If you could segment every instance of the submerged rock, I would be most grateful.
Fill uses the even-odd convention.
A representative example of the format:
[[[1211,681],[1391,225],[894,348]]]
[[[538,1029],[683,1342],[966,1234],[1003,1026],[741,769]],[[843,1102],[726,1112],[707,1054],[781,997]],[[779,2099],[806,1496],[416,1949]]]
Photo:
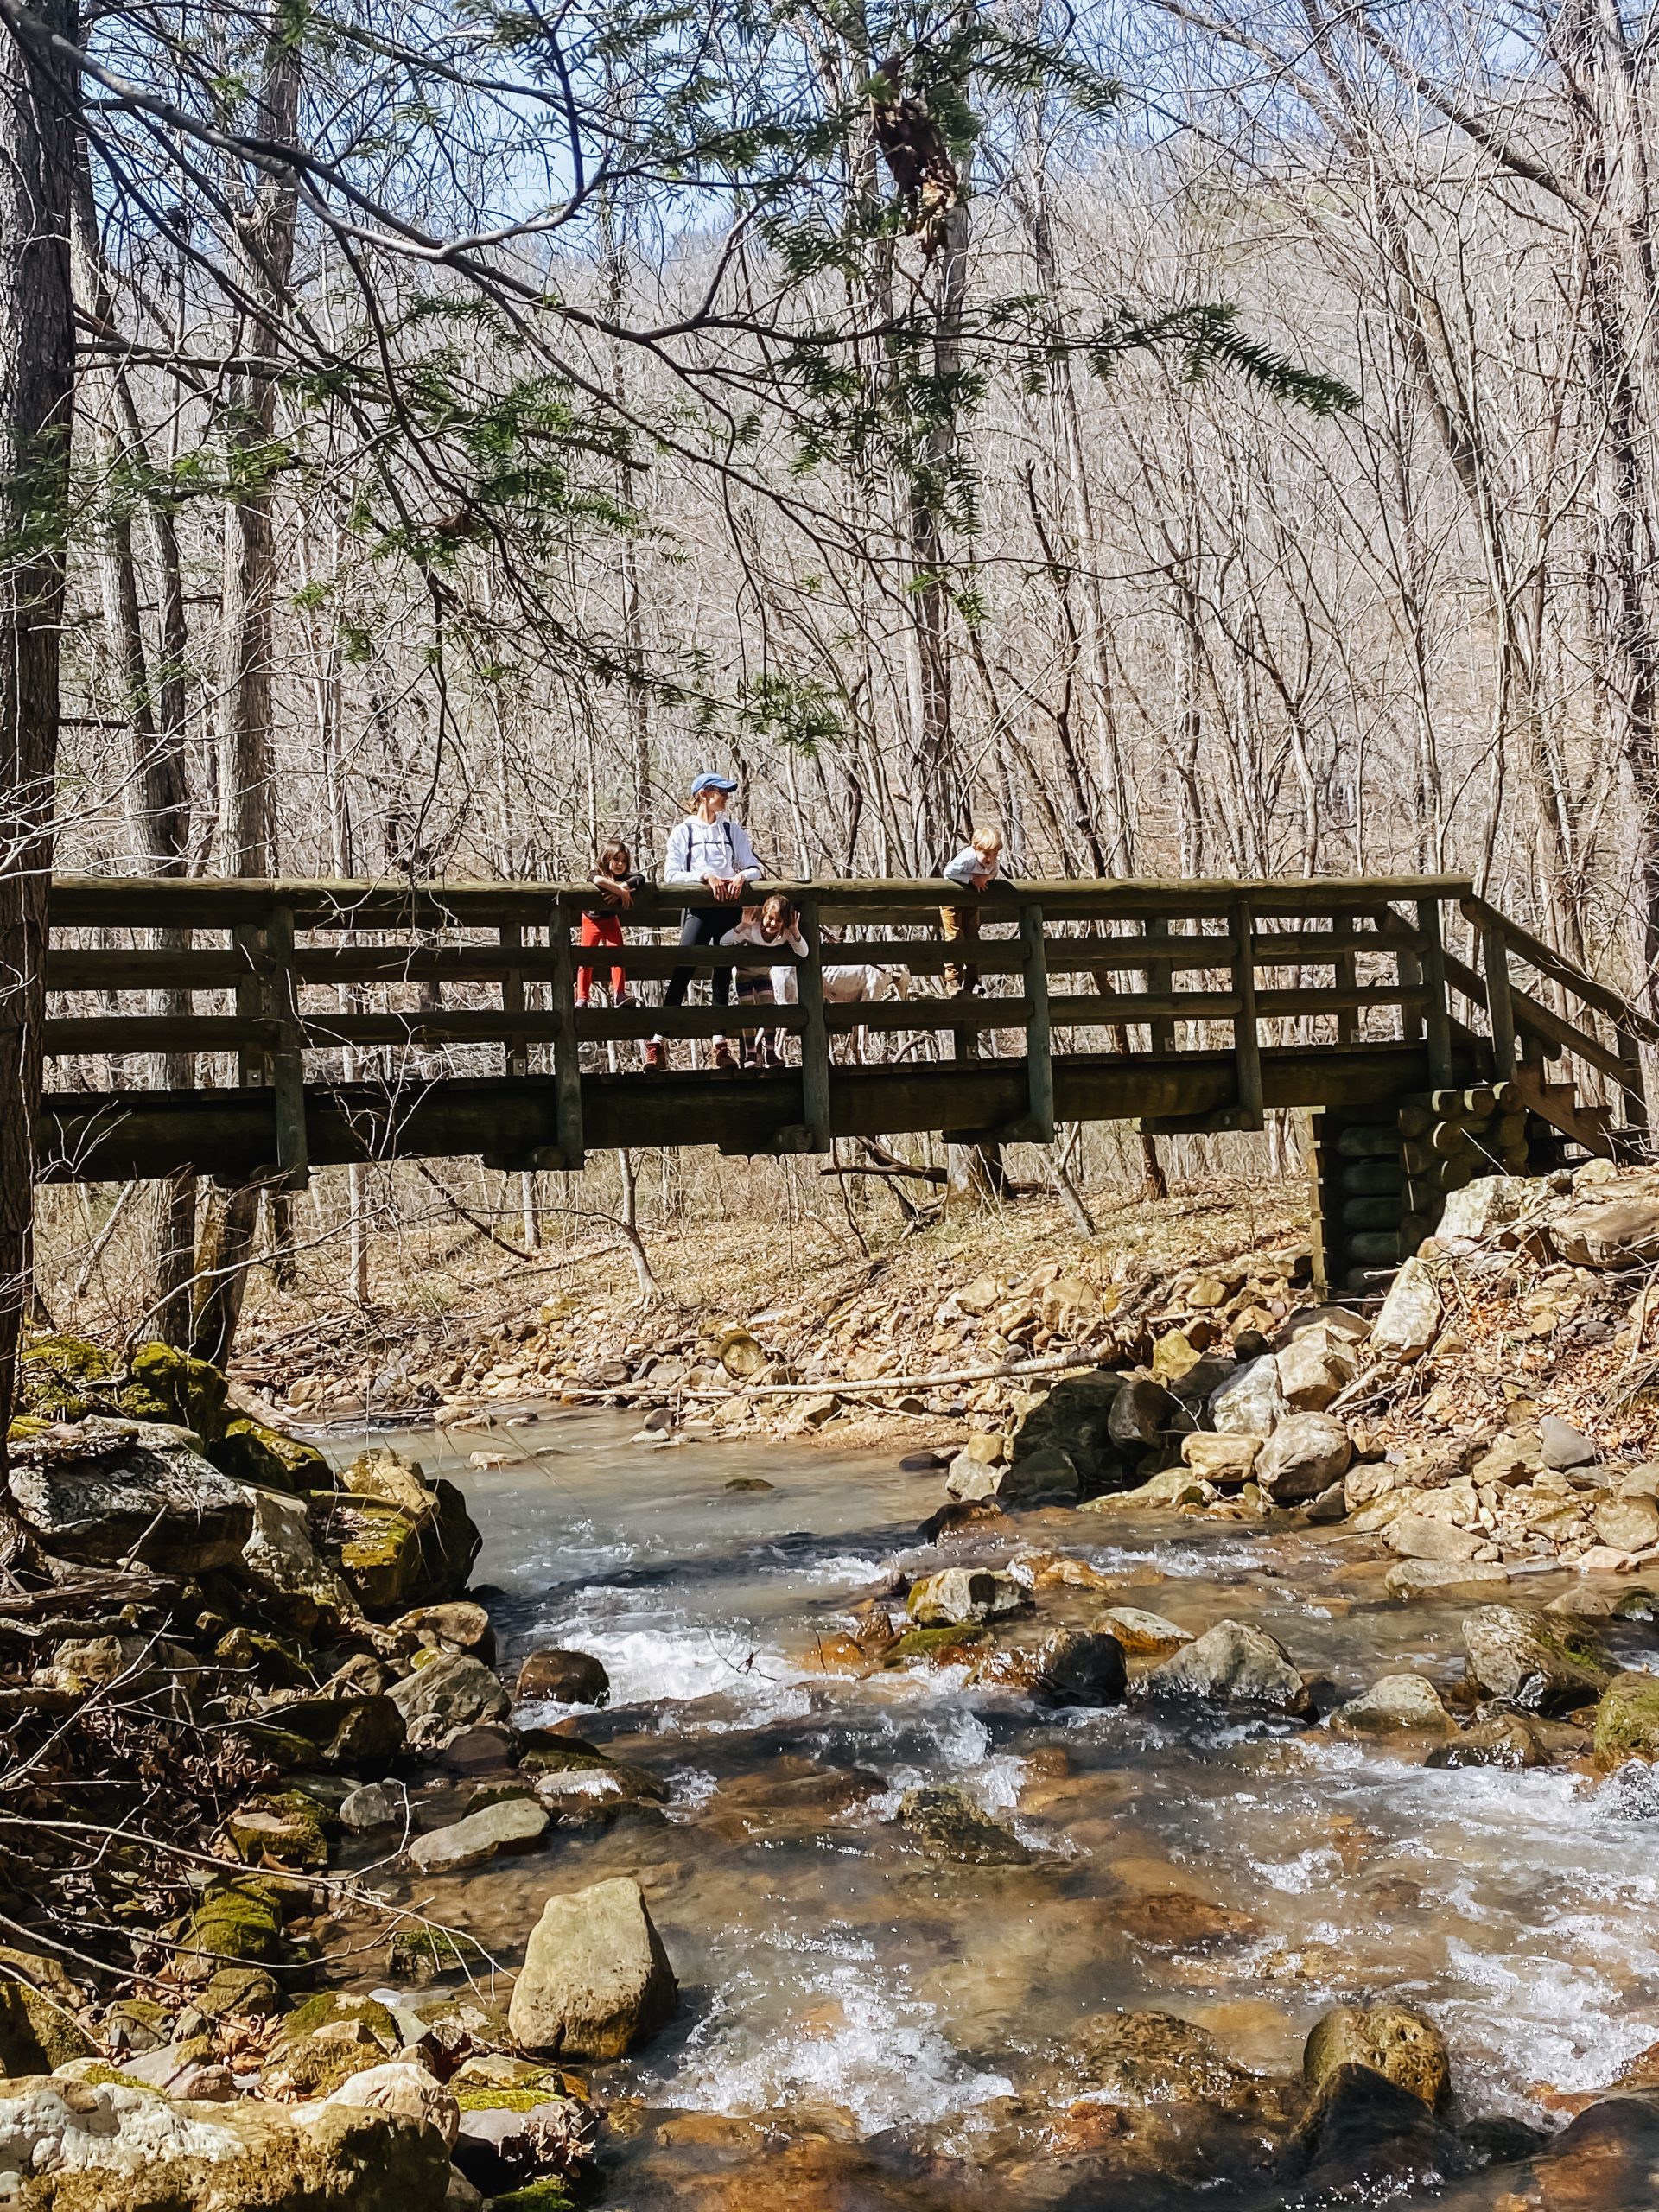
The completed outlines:
[[[1604,1692],[1597,1706],[1593,1728],[1593,1750],[1598,1766],[1611,1770],[1630,1759],[1659,1760],[1659,1676],[1634,1670],[1618,1674]]]
[[[550,1897],[530,1937],[524,1963],[513,1991],[508,2015],[512,2035],[525,2050],[596,2061],[619,2058],[667,2021],[677,2008],[678,1986],[639,1886],[630,1877],[618,1877],[572,1893]]]
[[[1203,2027],[1173,2015],[1150,2010],[1123,2010],[1086,2020],[1078,2034],[1077,2053],[1092,2088],[1104,2099],[1124,2104],[1199,2104],[1236,2113],[1254,2107],[1263,2085],[1261,2080],[1227,2057],[1214,2036]]]
[[[500,1852],[529,1850],[541,1840],[550,1824],[550,1812],[530,1795],[505,1798],[465,1815],[460,1821],[417,1837],[409,1848],[410,1862],[421,1872],[429,1874],[450,1872],[486,1862]]]
[[[1014,1834],[985,1815],[965,1792],[948,1784],[911,1789],[901,1798],[896,1816],[900,1824],[914,1834],[930,1853],[966,1864],[988,1866],[1024,1865],[1033,1854]]]
[[[1297,2133],[1305,2163],[1303,2201],[1376,2203],[1438,2190],[1439,2185],[1471,2172],[1485,2162],[1479,2152],[1434,2118],[1432,2108],[1411,2090],[1367,2063],[1336,2063],[1321,2078]]]
[[[1057,1630],[1033,1650],[991,1652],[976,1673],[976,1680],[1026,1689],[1040,1702],[1056,1706],[1100,1707],[1122,1701],[1127,1679],[1122,1645],[1109,1631],[1070,1629]]]
[[[1490,1766],[1519,1772],[1548,1764],[1551,1758],[1529,1716],[1515,1713],[1497,1716],[1480,1723],[1432,1751],[1427,1763],[1430,1768],[1448,1769],[1469,1766]]]
[[[1308,1713],[1312,1701],[1301,1677],[1278,1642],[1262,1630],[1235,1620],[1224,1620],[1141,1676],[1134,1687],[1138,1694],[1150,1698],[1274,1710],[1300,1716]]]

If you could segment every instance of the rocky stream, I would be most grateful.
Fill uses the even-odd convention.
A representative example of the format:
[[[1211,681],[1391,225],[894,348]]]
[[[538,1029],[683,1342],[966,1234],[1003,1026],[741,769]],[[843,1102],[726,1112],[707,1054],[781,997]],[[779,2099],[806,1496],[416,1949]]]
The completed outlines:
[[[9,1489],[23,1537],[0,1609],[9,1765],[0,1782],[0,2197],[33,2212],[556,2208],[593,2200],[634,2212],[931,2212],[1440,2205],[1460,2212],[1638,2212],[1659,2202],[1659,1484],[1647,1325],[1659,1240],[1659,1190],[1592,1176],[1549,1190],[1510,1181],[1464,1203],[1376,1313],[1323,1305],[1283,1267],[1273,1304],[1247,1264],[1125,1303],[1103,1298],[1111,1355],[1065,1355],[938,1446],[855,1451],[719,1424],[665,1385],[648,1417],[626,1366],[611,1406],[494,1392],[492,1424],[279,1435],[176,1357],[36,1341]],[[1090,1285],[1052,1271],[1035,1289],[989,1286],[1016,1353],[1020,1298],[1087,1306]]]

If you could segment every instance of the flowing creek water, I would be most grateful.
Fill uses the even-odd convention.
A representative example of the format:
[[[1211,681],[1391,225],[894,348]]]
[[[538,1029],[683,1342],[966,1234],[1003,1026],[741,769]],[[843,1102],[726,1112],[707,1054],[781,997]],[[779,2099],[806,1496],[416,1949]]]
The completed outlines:
[[[924,1664],[861,1676],[824,1669],[819,1646],[884,1576],[1007,1553],[1008,1544],[924,1546],[916,1531],[944,1498],[939,1476],[899,1472],[895,1458],[767,1446],[645,1447],[620,1415],[556,1411],[506,1434],[522,1463],[486,1472],[467,1464],[477,1435],[396,1434],[396,1448],[462,1483],[485,1541],[474,1581],[490,1585],[505,1680],[534,1644],[574,1645],[602,1659],[613,1687],[607,1709],[537,1708],[667,1783],[667,1818],[550,1832],[544,1848],[397,1893],[473,1933],[512,1966],[546,1895],[626,1871],[640,1879],[682,1985],[678,2021],[594,2085],[611,2107],[607,2201],[638,2212],[680,2204],[1018,2205],[1094,2201],[1045,2183],[1034,2114],[1063,2114],[1088,2092],[1074,2058],[1083,2023],[1115,2007],[1153,2007],[1208,2026],[1234,2058],[1267,2071],[1294,2071],[1308,2026],[1334,2002],[1389,1994],[1429,2012],[1447,2037],[1463,2114],[1511,2113],[1553,2126],[1532,2093],[1599,2087],[1659,2037],[1659,1818],[1618,1816],[1572,1770],[1436,1770],[1312,1729],[1158,1714],[1135,1706],[1055,1712]],[[1052,1511],[1020,1516],[1019,1541],[1081,1557],[1113,1577],[1116,1594],[1197,1632],[1225,1616],[1257,1622],[1329,1683],[1322,1704],[1405,1667],[1450,1685],[1462,1672],[1458,1604],[1390,1603],[1340,1535]],[[954,1783],[1030,1847],[1024,1866],[941,1863],[892,1816],[905,1788]],[[731,2182],[734,2136],[709,2116],[767,2116],[748,2195]],[[1043,1624],[1085,1624],[1111,1598],[1062,1587],[1039,1594]],[[1655,1659],[1659,1635],[1630,1623],[1608,1637],[1625,1665]],[[1136,2208],[1215,2201],[1173,2184],[1136,2195]],[[466,1785],[432,1796],[422,1819],[454,1818]],[[816,2143],[813,2188],[789,2162],[797,2140]],[[1567,1583],[1545,1576],[1523,1592],[1535,1604]],[[775,1487],[728,1491],[738,1474]]]

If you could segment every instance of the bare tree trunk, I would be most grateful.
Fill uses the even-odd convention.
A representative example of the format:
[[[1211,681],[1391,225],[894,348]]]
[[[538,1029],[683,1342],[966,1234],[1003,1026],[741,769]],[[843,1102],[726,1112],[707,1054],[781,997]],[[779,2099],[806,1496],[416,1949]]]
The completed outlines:
[[[0,1471],[15,1389],[16,1351],[30,1285],[35,1130],[41,1087],[47,914],[53,851],[53,795],[60,711],[60,658],[74,360],[71,264],[77,86],[57,51],[22,41],[10,28],[0,32]],[[34,17],[46,35],[68,47],[79,35],[74,0],[45,0]],[[17,1549],[0,1525],[0,1558]]]

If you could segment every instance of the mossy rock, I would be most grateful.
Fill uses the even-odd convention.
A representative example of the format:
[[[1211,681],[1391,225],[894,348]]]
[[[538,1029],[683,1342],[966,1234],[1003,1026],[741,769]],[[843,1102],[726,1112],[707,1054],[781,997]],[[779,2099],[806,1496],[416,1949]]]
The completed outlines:
[[[182,1960],[194,1962],[203,1980],[226,1961],[265,1966],[289,1961],[293,1952],[283,1933],[282,1893],[276,1885],[255,1875],[241,1875],[212,1885],[187,1918],[180,1938]]]
[[[1659,1678],[1642,1671],[1620,1673],[1604,1692],[1597,1706],[1593,1730],[1593,1753],[1598,1764],[1606,1770],[1614,1768],[1630,1759],[1659,1760]]]
[[[52,1424],[47,1420],[36,1415],[21,1414],[12,1419],[8,1427],[7,1437],[9,1444],[16,1446],[44,1434]]]
[[[332,1821],[326,1808],[305,1792],[296,1789],[267,1794],[248,1802],[224,1819],[223,1832],[244,1865],[273,1866],[293,1872],[311,1872],[325,1871],[328,1863],[327,1832]]]
[[[423,1562],[419,1533],[415,1524],[397,1508],[354,1497],[346,1510],[353,1530],[340,1545],[337,1555],[340,1569],[360,1605],[372,1614],[400,1611],[412,1599],[420,1580]]]
[[[503,2110],[520,2113],[531,2111],[550,2101],[571,2100],[560,2075],[549,2072],[535,2081],[518,2084],[481,2084],[454,2088],[458,2106],[462,2112]]]
[[[543,1772],[586,1771],[613,1769],[614,1764],[605,1751],[579,1738],[561,1737],[548,1731],[534,1729],[524,1731],[521,1740],[524,1751],[520,1764],[528,1770]]]
[[[314,1770],[337,1770],[370,1780],[379,1779],[404,1748],[404,1726],[402,1713],[389,1697],[379,1694],[364,1697],[318,1697],[294,1700],[274,1707],[270,1714],[240,1724],[255,1749],[287,1771]]]
[[[929,1660],[938,1663],[949,1663],[953,1654],[986,1641],[989,1633],[983,1626],[969,1624],[910,1628],[881,1654],[883,1668],[899,1667],[913,1659]]]
[[[72,1976],[58,1960],[7,1944],[0,1944],[0,1975],[9,1971],[38,1992],[73,2011],[81,2003],[81,1993]]]
[[[96,2047],[69,2012],[24,1983],[13,1980],[0,1980],[0,2075],[7,2078],[48,2074],[73,2060],[96,2056]]]
[[[213,1657],[220,1666],[249,1674],[264,1689],[315,1687],[317,1674],[298,1646],[266,1630],[239,1624],[227,1630],[214,1645]]]
[[[262,2074],[264,2089],[283,2097],[325,2097],[354,2075],[382,2063],[401,2047],[402,2035],[391,2012],[375,1999],[327,1992],[306,2000],[282,2021]]]
[[[136,1347],[130,1360],[130,1378],[119,1395],[119,1410],[134,1419],[169,1423],[191,1429],[200,1436],[215,1464],[220,1464],[216,1447],[226,1429],[227,1381],[219,1369],[171,1345],[157,1341]]]
[[[391,1938],[388,1952],[388,1973],[392,1981],[418,1986],[449,1974],[491,1972],[493,1964],[483,1946],[462,1931],[455,1934],[416,1925],[399,1929]]]
[[[94,1414],[111,1414],[119,1410],[118,1389],[96,1388],[101,1383],[113,1386],[121,1371],[114,1355],[90,1340],[60,1333],[27,1337],[18,1355],[15,1411],[49,1422],[78,1421]]]
[[[569,2183],[553,2177],[544,2177],[503,2195],[493,2196],[489,2201],[492,2212],[575,2212],[576,2199],[571,2195]]]
[[[139,2052],[156,2048],[170,2040],[173,2018],[168,2008],[152,1999],[136,1995],[124,1998],[110,2007],[105,2016],[105,2027],[109,2032],[119,2029],[124,2034],[128,2049]]]
[[[225,1423],[223,1435],[213,1442],[209,1455],[220,1471],[233,1478],[302,1496],[327,1486],[331,1471],[321,1452],[249,1415],[236,1415]]]

